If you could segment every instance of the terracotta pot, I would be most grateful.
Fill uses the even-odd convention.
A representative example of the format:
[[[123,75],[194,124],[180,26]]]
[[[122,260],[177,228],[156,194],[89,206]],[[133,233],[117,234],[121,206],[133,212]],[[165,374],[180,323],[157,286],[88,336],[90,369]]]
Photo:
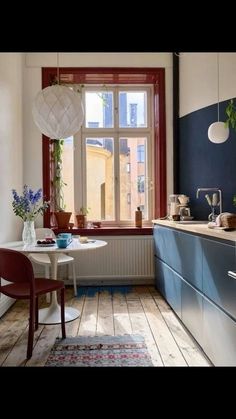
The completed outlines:
[[[80,228],[85,228],[86,222],[86,216],[82,214],[77,214],[76,217],[77,223],[77,227]]]
[[[55,215],[59,230],[60,229],[67,228],[69,227],[69,223],[72,212],[66,212],[62,211],[60,212],[56,212],[54,213]]]

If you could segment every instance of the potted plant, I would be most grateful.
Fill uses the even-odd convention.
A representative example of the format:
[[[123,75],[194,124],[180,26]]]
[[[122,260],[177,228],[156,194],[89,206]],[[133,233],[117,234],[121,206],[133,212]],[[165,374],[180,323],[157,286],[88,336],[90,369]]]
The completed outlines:
[[[52,155],[54,162],[54,176],[53,180],[54,202],[54,214],[57,222],[58,228],[63,229],[68,228],[70,219],[72,212],[65,212],[66,205],[64,199],[64,194],[63,189],[67,184],[63,181],[62,174],[62,156],[63,152],[64,140],[60,139],[58,140],[54,140],[54,150]]]
[[[24,223],[24,227],[22,235],[22,239],[25,244],[30,245],[34,245],[36,242],[36,237],[34,225],[35,220],[39,214],[43,215],[44,211],[49,207],[49,202],[45,201],[42,192],[42,188],[38,189],[35,193],[26,183],[23,188],[23,195],[19,196],[15,189],[12,189],[13,200],[12,204],[14,213],[18,216],[23,219]]]
[[[86,217],[89,212],[90,208],[82,207],[81,206],[79,214],[76,215],[77,225],[78,228],[85,228],[86,222]]]

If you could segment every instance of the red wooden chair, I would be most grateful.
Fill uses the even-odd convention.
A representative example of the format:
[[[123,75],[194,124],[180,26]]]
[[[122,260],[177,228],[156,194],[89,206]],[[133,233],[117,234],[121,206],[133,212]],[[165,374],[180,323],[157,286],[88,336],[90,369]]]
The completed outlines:
[[[33,350],[34,330],[37,330],[38,326],[38,296],[50,292],[60,290],[61,298],[61,319],[62,337],[66,338],[65,325],[65,315],[64,304],[65,298],[64,293],[65,291],[64,282],[60,280],[54,280],[43,278],[35,278],[31,262],[26,256],[18,251],[0,248],[0,292],[14,299],[30,299],[29,310],[29,327],[27,353],[27,359],[31,358]],[[3,278],[11,283],[6,285],[1,285],[1,278]]]

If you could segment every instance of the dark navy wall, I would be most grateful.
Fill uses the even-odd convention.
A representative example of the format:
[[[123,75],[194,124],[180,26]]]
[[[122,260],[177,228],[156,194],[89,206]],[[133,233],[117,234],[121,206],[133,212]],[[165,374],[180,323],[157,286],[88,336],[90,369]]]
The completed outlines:
[[[206,219],[210,212],[210,208],[206,201],[204,192],[201,192],[198,199],[196,197],[196,190],[200,187],[217,187],[222,190],[223,200],[223,211],[236,212],[236,208],[232,204],[232,198],[236,191],[236,132],[230,128],[230,135],[227,141],[221,144],[215,144],[209,141],[207,133],[210,124],[217,121],[217,105],[213,105],[194,112],[185,116],[180,119],[179,154],[179,189],[178,193],[187,194],[190,198],[190,206],[192,215],[197,219]],[[225,122],[226,118],[225,109],[229,101],[228,100],[220,103],[220,120]]]

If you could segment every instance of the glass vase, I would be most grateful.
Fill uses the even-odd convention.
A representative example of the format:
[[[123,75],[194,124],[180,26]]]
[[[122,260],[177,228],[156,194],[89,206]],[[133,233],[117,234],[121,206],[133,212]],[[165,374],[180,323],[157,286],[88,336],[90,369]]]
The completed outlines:
[[[208,220],[210,221],[215,222],[217,217],[216,210],[216,206],[213,206],[212,204],[211,209],[212,211],[210,215],[209,213]]]
[[[36,243],[36,236],[34,224],[34,221],[25,221],[24,224],[24,226],[22,234],[22,239],[24,244],[27,245],[35,245]]]

